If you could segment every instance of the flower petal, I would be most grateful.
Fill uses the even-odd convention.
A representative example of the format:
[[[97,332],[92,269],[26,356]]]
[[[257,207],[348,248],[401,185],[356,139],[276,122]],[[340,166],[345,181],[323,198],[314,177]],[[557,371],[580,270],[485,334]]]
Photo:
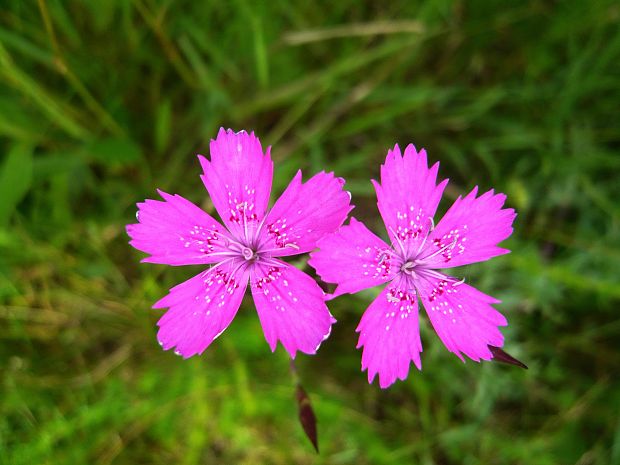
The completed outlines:
[[[325,235],[333,232],[342,224],[353,207],[350,204],[350,194],[343,190],[344,180],[340,178],[336,178],[333,173],[320,172],[304,183],[301,182],[302,174],[299,170],[294,178],[270,211],[262,228],[261,250],[270,250],[271,256],[286,256],[304,253],[316,248],[316,242]]]
[[[367,288],[384,283],[392,279],[395,275],[397,265],[394,261],[394,255],[390,247],[382,240],[374,234],[362,223],[352,217],[349,225],[341,227],[338,231],[325,237],[317,243],[320,250],[313,252],[308,263],[315,269],[323,281],[339,284],[333,296],[337,296],[346,293],[354,293]]]
[[[408,375],[411,360],[421,370],[421,358],[422,346],[420,338],[417,301],[415,291],[408,289],[404,280],[399,280],[402,285],[395,282],[389,283],[364,313],[356,331],[360,333],[357,348],[363,347],[362,362],[362,371],[368,369],[368,380],[371,384],[377,372],[379,376],[379,383],[381,388],[386,388],[392,384],[398,379],[404,380]]]
[[[506,198],[505,194],[496,194],[491,190],[476,198],[477,188],[475,188],[464,198],[458,198],[444,216],[429,236],[424,249],[419,258],[432,267],[441,268],[454,267],[487,260],[495,256],[505,254],[510,251],[496,245],[509,237],[513,231],[512,224],[516,216],[514,209],[502,209]]]
[[[490,305],[500,302],[474,288],[449,277],[442,279],[423,273],[419,273],[416,285],[427,313],[436,332],[447,348],[463,360],[463,354],[476,361],[492,359],[492,353],[487,346],[503,347],[504,339],[498,327],[507,325],[505,317]]]
[[[275,351],[278,339],[291,357],[295,358],[297,350],[309,354],[315,354],[320,345],[330,334],[331,326],[335,321],[324,302],[324,293],[315,281],[311,277],[294,267],[283,262],[273,260],[271,264],[259,263],[255,265],[252,272],[251,281],[252,292],[265,337],[272,351]]]
[[[429,170],[425,150],[417,151],[413,145],[409,144],[406,148],[403,157],[398,145],[388,152],[385,162],[381,168],[381,184],[373,180],[377,196],[379,210],[395,247],[402,243],[404,248],[404,255],[410,255],[416,252],[433,224],[432,220],[448,179],[436,186],[436,180],[439,163],[435,163]]]
[[[243,130],[235,134],[231,129],[226,131],[222,128],[219,132],[217,138],[210,143],[210,161],[199,155],[199,159],[203,169],[204,173],[201,177],[215,207],[223,221],[237,237],[243,237],[247,225],[260,222],[263,218],[268,205],[273,173],[273,163],[270,157],[270,147],[264,155],[259,139],[253,133],[249,134]]]
[[[160,201],[148,199],[138,205],[139,210],[136,216],[139,223],[127,225],[126,230],[131,239],[130,244],[135,248],[150,255],[150,257],[144,258],[142,262],[176,265],[205,264],[221,261],[222,257],[214,254],[228,251],[225,244],[228,239],[227,231],[214,219],[200,208],[179,195],[171,195],[159,190],[157,191],[165,201]]]
[[[176,347],[175,353],[186,358],[202,353],[229,325],[236,314],[244,295],[248,280],[248,272],[236,267],[232,260],[226,264],[215,266],[176,286],[170,290],[169,294],[154,304],[153,308],[170,308],[158,322],[159,330],[157,338],[165,351]]]

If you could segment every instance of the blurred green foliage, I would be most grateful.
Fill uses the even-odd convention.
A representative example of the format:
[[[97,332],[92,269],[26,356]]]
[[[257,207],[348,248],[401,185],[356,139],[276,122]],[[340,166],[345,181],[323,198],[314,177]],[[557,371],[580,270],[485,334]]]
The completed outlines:
[[[290,2],[131,0],[101,1],[3,0],[0,12],[0,464],[311,464],[620,464],[620,289],[618,269],[620,254],[620,8],[616,1],[393,1]],[[138,264],[142,255],[129,248],[123,226],[134,219],[135,203],[163,188],[211,208],[200,181],[196,153],[206,151],[219,126],[252,129],[272,148],[276,163],[275,192],[281,191],[299,166],[307,175],[326,168],[346,178],[357,207],[354,214],[382,231],[370,182],[390,145],[414,142],[427,148],[431,160],[442,160],[441,175],[452,180],[442,207],[475,185],[505,192],[519,214],[514,235],[506,244],[513,254],[459,270],[472,284],[504,301],[499,307],[509,320],[506,350],[529,364],[528,372],[496,364],[463,363],[447,352],[426,323],[423,329],[423,369],[385,391],[365,382],[354,327],[376,290],[339,298],[329,304],[339,323],[316,357],[299,356],[298,369],[319,418],[320,456],[316,456],[298,424],[293,383],[284,350],[270,353],[249,299],[229,329],[203,356],[186,361],[160,349],[155,340],[157,312],[149,308],[172,285],[193,275],[200,269]]]

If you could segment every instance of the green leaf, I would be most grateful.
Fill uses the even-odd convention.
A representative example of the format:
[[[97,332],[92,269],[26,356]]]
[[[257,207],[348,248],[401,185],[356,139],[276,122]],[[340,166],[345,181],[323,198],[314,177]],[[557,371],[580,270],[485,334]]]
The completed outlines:
[[[154,137],[155,147],[157,154],[162,154],[168,146],[170,141],[171,129],[172,107],[169,99],[166,99],[158,106],[155,121],[155,132]]]
[[[90,143],[87,147],[86,150],[88,156],[108,166],[112,166],[116,167],[129,165],[138,161],[143,157],[139,146],[128,138],[109,138],[99,139]]]
[[[9,152],[0,170],[0,226],[6,226],[11,216],[19,203],[27,193],[32,183],[32,167],[33,149],[31,145],[26,143],[20,143],[14,145]]]

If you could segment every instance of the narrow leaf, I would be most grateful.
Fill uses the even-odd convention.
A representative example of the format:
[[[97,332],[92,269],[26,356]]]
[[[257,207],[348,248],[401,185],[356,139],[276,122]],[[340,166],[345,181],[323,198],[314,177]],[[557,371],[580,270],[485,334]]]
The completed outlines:
[[[141,159],[142,155],[139,145],[130,139],[124,138],[111,137],[109,138],[97,139],[88,144],[85,149],[88,156],[108,166],[114,167],[125,166],[137,163]]]
[[[306,392],[300,384],[297,384],[296,391],[296,398],[298,406],[299,418],[301,424],[306,435],[313,445],[317,453],[319,452],[317,433],[316,417],[313,410],[309,397]]]
[[[10,218],[19,203],[29,190],[32,182],[33,152],[32,146],[28,144],[15,144],[8,153],[0,169],[0,227],[7,225]]]
[[[529,369],[525,364],[520,361],[504,351],[501,348],[489,345],[488,346],[493,356],[493,360],[498,362],[517,366],[525,369]]]

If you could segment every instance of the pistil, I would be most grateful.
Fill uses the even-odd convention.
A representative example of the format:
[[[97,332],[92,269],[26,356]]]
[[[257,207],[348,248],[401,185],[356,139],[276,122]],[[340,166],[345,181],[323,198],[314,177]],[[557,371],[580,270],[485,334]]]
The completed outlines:
[[[416,274],[414,270],[416,266],[415,262],[407,261],[400,268],[402,272],[410,276],[415,277]]]
[[[257,258],[257,254],[251,249],[247,247],[243,247],[241,251],[243,257],[246,261],[250,261],[255,259]]]

